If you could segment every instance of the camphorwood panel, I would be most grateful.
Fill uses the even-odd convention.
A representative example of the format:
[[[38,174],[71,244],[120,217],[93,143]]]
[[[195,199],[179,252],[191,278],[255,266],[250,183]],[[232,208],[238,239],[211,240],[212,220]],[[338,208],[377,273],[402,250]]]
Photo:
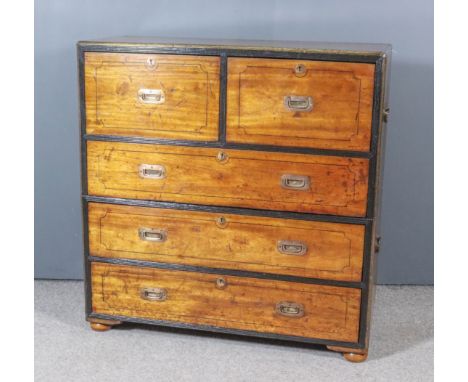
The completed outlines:
[[[85,52],[85,83],[86,129],[87,134],[119,135],[169,139],[189,140],[216,141],[218,137],[219,107],[219,57],[173,55]],[[165,101],[160,104],[142,103],[137,95],[140,89],[163,90]],[[147,60],[153,60],[154,65],[149,65]]]
[[[346,281],[361,281],[364,243],[364,225],[359,225],[282,219],[192,211],[128,206],[97,203],[89,203],[88,207],[90,256],[133,259],[139,260],[241,270]],[[304,255],[294,255],[281,253],[276,246],[280,240],[297,241],[306,245],[308,249]],[[139,228],[148,228],[165,232],[167,240],[160,242],[142,240],[139,234]],[[216,221],[221,216],[226,219],[226,224],[221,225]]]
[[[91,268],[92,298],[92,312],[101,314],[187,323],[270,333],[352,342],[357,342],[359,330],[360,302],[361,293],[359,289],[296,283],[250,278],[151,268],[146,268],[100,263],[92,263]],[[285,317],[276,312],[276,304],[280,302],[295,302],[303,305],[305,314],[301,317]],[[141,288],[164,288],[167,294],[166,301],[150,301],[140,298]],[[221,289],[216,286],[217,278],[223,278],[227,285]]]
[[[88,193],[91,195],[226,206],[354,216],[366,216],[369,159],[326,156],[318,156],[254,151],[232,150],[223,150],[228,159],[222,162],[216,159],[221,149],[92,141],[88,141],[87,147]],[[282,188],[281,177],[286,174],[309,176],[311,182],[309,190],[294,190]],[[163,165],[166,175],[164,179],[149,179],[140,177],[139,168],[140,164]]]
[[[347,150],[362,151],[369,151],[370,145],[375,64],[362,63],[253,58],[228,58],[227,110],[227,141],[232,142]],[[290,111],[284,105],[284,97],[290,95],[312,97],[314,107],[309,111]],[[297,75],[295,71],[296,65],[303,65],[306,70],[305,74]]]

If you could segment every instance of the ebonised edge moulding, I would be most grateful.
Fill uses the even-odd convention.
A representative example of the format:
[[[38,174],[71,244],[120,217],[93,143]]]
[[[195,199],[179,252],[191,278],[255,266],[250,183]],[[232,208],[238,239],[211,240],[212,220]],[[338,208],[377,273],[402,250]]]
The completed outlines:
[[[388,114],[388,89],[391,46],[386,44],[351,44],[292,42],[166,39],[156,38],[120,38],[77,43],[80,94],[81,162],[86,315],[92,329],[100,331],[128,322],[323,345],[332,351],[341,352],[348,361],[361,362],[367,358],[377,255],[380,244],[379,224],[385,139]]]

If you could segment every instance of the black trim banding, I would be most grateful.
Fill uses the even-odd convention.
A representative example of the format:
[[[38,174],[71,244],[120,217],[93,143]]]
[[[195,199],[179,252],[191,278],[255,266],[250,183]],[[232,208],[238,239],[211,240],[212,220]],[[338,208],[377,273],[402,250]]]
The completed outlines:
[[[227,83],[227,57],[225,53],[221,53],[220,68],[220,97],[219,120],[219,127],[218,125],[219,133],[219,143],[223,146],[226,142],[226,113]]]
[[[329,280],[325,279],[310,278],[286,275],[261,272],[236,270],[231,269],[217,268],[169,263],[164,263],[129,259],[119,258],[109,258],[90,256],[87,258],[91,262],[96,262],[107,263],[117,265],[126,265],[130,266],[154,268],[192,272],[197,272],[211,274],[228,275],[232,276],[274,280],[301,283],[309,284],[324,285],[361,289],[365,287],[364,283]]]
[[[369,224],[371,219],[366,218],[316,214],[279,211],[271,210],[250,209],[246,208],[230,207],[214,206],[193,204],[158,201],[134,199],[129,199],[105,197],[97,196],[83,195],[83,199],[89,202],[93,202],[113,204],[119,204],[133,206],[138,206],[158,208],[177,209],[230,214],[258,216],[278,218],[315,221],[356,224]]]
[[[305,60],[330,61],[368,63],[375,63],[377,59],[381,57],[381,53],[369,54],[347,54],[346,52],[336,53],[303,52],[258,50],[219,48],[191,47],[184,48],[182,47],[160,47],[123,45],[99,45],[85,44],[80,45],[84,50],[92,52],[107,52],[130,53],[167,54],[198,55],[215,56],[219,56],[224,53],[229,57],[243,57],[292,59]]]
[[[372,158],[372,152],[364,152],[326,149],[318,149],[303,147],[282,146],[249,144],[233,143],[209,141],[201,141],[179,140],[132,137],[108,135],[85,135],[84,140],[95,141],[120,142],[142,144],[153,144],[196,147],[221,148],[239,150],[263,151],[305,154],[331,156],[363,158]],[[220,135],[225,138],[225,131]]]
[[[383,59],[380,58],[376,63],[374,86],[374,96],[373,105],[372,122],[371,145],[371,155],[369,166],[368,192],[367,207],[366,217],[372,217],[374,213],[376,178],[377,153],[379,138],[379,132],[381,117],[381,106],[382,77],[382,63]]]
[[[364,348],[364,343],[344,342],[315,338],[311,338],[296,336],[292,336],[261,332],[252,331],[237,329],[232,329],[221,327],[205,325],[200,325],[190,324],[172,321],[154,320],[123,316],[91,313],[88,318],[93,318],[109,320],[115,320],[124,322],[128,322],[140,324],[149,324],[172,328],[187,329],[236,335],[258,337],[267,339],[285,341],[306,343],[307,344],[313,344],[337,346],[341,346],[353,348]]]
[[[86,121],[85,98],[84,73],[84,51],[80,45],[77,46],[78,62],[79,89],[80,109],[80,154],[81,158],[80,162],[81,178],[81,189],[82,195],[88,194],[87,173],[87,142],[85,138],[86,132]],[[92,310],[91,297],[91,271],[89,262],[86,260],[89,254],[88,221],[88,205],[85,200],[81,199],[82,214],[83,218],[82,224],[83,232],[84,269],[85,308],[85,312],[88,317]]]

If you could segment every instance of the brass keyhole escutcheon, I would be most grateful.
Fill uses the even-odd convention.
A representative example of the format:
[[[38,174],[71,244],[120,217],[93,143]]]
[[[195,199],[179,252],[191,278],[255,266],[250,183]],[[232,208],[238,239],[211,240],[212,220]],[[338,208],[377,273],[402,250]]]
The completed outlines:
[[[297,64],[295,67],[294,71],[296,75],[296,76],[301,77],[305,76],[307,71],[307,70],[304,64]]]
[[[219,151],[221,152],[218,152],[217,156],[217,160],[222,163],[225,163],[229,158],[227,153],[223,151]]]
[[[227,225],[227,219],[223,216],[221,216],[216,218],[216,222],[217,226],[221,228],[225,228]]]
[[[148,69],[155,69],[157,65],[155,59],[151,57],[149,57],[146,62],[146,65]]]
[[[225,278],[221,277],[218,277],[215,282],[216,288],[221,289],[222,289],[226,288],[227,284],[227,282]]]

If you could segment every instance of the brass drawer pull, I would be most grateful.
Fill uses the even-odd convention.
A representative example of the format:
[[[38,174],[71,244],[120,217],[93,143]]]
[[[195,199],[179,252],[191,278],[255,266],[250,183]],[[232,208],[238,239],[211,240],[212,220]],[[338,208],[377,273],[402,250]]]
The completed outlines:
[[[155,242],[162,242],[166,241],[167,237],[167,232],[164,230],[159,229],[143,228],[139,228],[139,236],[141,240]]]
[[[276,304],[276,309],[275,309],[278,314],[288,317],[294,318],[303,317],[304,315],[304,306],[301,304],[293,302],[287,302],[283,301]]]
[[[166,172],[165,167],[161,165],[141,164],[139,167],[139,173],[140,177],[144,178],[155,179],[162,179],[166,177]]]
[[[277,244],[277,248],[279,252],[286,255],[290,255],[301,256],[305,254],[306,254],[307,250],[308,249],[306,244],[300,241],[296,241],[280,240]]]
[[[167,290],[163,288],[142,288],[140,291],[140,297],[145,300],[152,301],[165,301],[167,298]]]
[[[163,90],[159,89],[143,89],[143,88],[138,90],[138,98],[139,102],[146,104],[161,104],[165,102],[165,95]]]
[[[281,184],[283,188],[297,190],[309,190],[310,188],[310,179],[308,176],[298,175],[285,174],[281,176]]]
[[[307,112],[312,110],[313,106],[313,101],[312,97],[308,96],[300,96],[290,95],[284,97],[284,105],[287,110],[297,112],[297,111],[302,112]]]

